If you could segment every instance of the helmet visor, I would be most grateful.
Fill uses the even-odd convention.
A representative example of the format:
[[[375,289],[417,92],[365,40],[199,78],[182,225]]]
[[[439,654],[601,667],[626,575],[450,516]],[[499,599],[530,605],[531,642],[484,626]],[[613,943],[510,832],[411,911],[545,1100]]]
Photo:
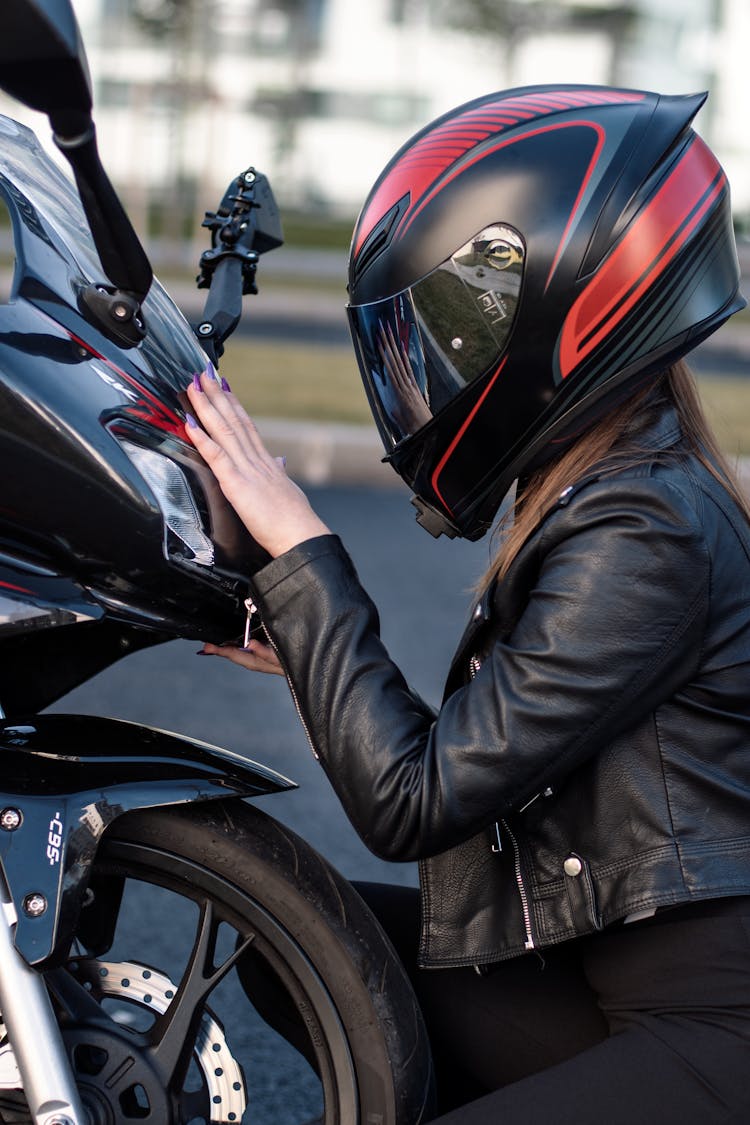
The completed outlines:
[[[373,413],[387,452],[425,425],[467,385],[496,364],[506,346],[515,320],[523,276],[525,254],[522,239],[512,228],[498,224],[483,229],[427,276],[398,294],[370,304],[347,307],[357,359]]]

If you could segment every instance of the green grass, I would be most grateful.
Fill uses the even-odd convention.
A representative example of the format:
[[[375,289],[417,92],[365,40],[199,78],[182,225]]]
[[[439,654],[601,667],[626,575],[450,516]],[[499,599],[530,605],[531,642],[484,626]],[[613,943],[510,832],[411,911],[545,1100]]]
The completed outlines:
[[[353,352],[346,348],[233,340],[229,342],[221,364],[221,371],[248,409],[257,416],[368,424],[371,418]],[[707,413],[723,448],[730,456],[741,454],[750,455],[750,379],[713,377],[699,379],[698,384]]]
[[[355,222],[355,217],[337,218],[329,216],[298,213],[284,210],[281,217],[285,243],[290,246],[295,246],[348,251]]]
[[[233,340],[229,342],[221,364],[221,371],[250,412],[259,417],[272,417],[356,424],[371,424],[371,417],[353,353],[349,348]],[[750,378],[711,377],[698,379],[699,389],[708,415],[723,448],[729,456],[750,455]]]
[[[229,342],[221,364],[221,372],[250,413],[260,417],[274,417],[356,424],[371,424],[371,417],[353,351],[344,347],[330,347],[235,340]]]
[[[720,447],[731,457],[739,455],[750,455],[750,379],[719,377],[698,379],[698,385],[707,415],[719,440]]]

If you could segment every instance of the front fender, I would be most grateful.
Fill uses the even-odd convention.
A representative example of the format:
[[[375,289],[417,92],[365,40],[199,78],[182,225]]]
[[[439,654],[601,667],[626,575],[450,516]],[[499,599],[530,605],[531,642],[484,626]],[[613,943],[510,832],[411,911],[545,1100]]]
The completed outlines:
[[[229,797],[249,797],[292,789],[295,783],[264,766],[207,743],[125,721],[89,716],[45,714],[24,721],[0,722],[0,861],[18,917],[14,944],[29,964],[52,964],[66,954],[76,928],[93,861],[101,835],[116,818],[131,810]]]

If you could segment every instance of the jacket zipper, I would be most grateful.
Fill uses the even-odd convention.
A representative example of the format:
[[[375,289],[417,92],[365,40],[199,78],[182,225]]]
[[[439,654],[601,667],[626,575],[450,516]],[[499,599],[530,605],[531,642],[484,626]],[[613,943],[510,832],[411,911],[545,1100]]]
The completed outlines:
[[[257,607],[251,597],[244,602],[247,613],[244,638],[244,647],[247,647],[250,634],[250,622],[253,614],[257,614],[264,634],[275,653],[284,672],[287,683],[293,702],[296,711],[314,758],[319,761],[321,756],[316,749],[308,726],[303,714],[296,692],[287,671],[280,653],[274,641],[264,623]]]
[[[504,819],[501,823],[507,834],[512,844],[514,856],[514,866],[515,878],[520,898],[525,932],[524,948],[528,951],[535,950],[535,944],[531,926],[531,921],[528,895],[524,884],[520,859],[520,850],[515,836]]]
[[[531,919],[528,895],[523,879],[520,856],[520,850],[515,836],[509,827],[507,821],[503,819],[494,825],[494,838],[491,843],[491,849],[495,854],[502,851],[500,827],[501,824],[511,842],[513,850],[515,879],[520,899],[525,933],[524,948],[528,951],[535,950],[535,944],[531,926]],[[481,666],[481,659],[475,654],[470,658],[469,665],[470,678],[474,679]]]

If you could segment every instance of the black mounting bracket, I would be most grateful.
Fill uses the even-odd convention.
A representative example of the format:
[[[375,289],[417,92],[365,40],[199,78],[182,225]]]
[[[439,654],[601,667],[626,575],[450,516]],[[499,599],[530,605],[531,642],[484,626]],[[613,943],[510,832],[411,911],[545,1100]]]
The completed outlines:
[[[215,365],[223,352],[224,341],[236,328],[242,312],[242,295],[257,294],[256,275],[259,255],[282,244],[283,238],[278,210],[267,177],[250,167],[238,176],[229,186],[216,212],[206,212],[202,225],[211,231],[212,246],[201,255],[197,287],[210,289],[201,321],[193,330]]]

